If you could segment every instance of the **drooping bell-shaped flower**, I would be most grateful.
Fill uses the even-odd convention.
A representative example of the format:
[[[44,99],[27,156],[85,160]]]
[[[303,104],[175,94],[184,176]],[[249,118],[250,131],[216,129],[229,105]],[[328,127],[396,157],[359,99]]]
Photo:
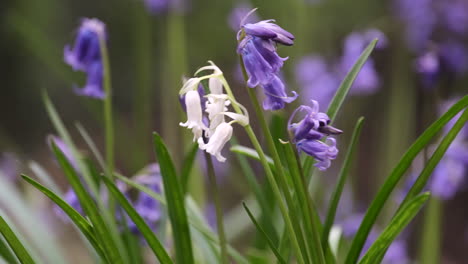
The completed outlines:
[[[300,141],[296,144],[299,151],[302,151],[309,155],[313,157],[318,161],[315,165],[319,170],[325,170],[329,168],[331,164],[331,160],[333,160],[337,157],[338,151],[336,147],[336,141],[334,138],[328,137],[325,143],[319,140],[304,140]]]
[[[297,93],[293,91],[293,95],[289,97],[286,93],[286,90],[283,82],[277,75],[273,75],[273,76],[269,83],[268,83],[263,86],[265,95],[265,99],[263,102],[263,108],[266,110],[278,110],[284,108],[286,103],[290,103],[298,97]]]
[[[87,81],[85,86],[81,89],[75,89],[75,92],[80,95],[87,96],[92,98],[101,99],[105,98],[105,95],[103,87],[103,67],[100,43],[100,39],[106,39],[105,24],[97,19],[84,18],[81,23],[73,50],[68,44],[64,50],[64,61],[68,64],[76,71],[81,71],[87,73]]]
[[[83,18],[80,27],[78,31],[77,37],[73,49],[68,45],[65,46],[64,51],[64,58],[65,62],[71,66],[75,70],[86,71],[89,65],[94,62],[101,59],[100,45],[99,38],[101,34],[105,34],[105,26],[103,22],[97,19],[93,18]]]
[[[236,51],[241,55],[245,70],[248,76],[247,85],[252,88],[260,85],[264,91],[266,96],[263,104],[264,110],[276,110],[284,108],[285,104],[293,101],[298,97],[295,93],[290,97],[287,96],[284,83],[279,77],[281,68],[287,58],[280,57],[277,52],[276,44],[281,44],[289,46],[294,44],[294,36],[274,23],[274,20],[266,20],[255,23],[249,23],[242,26],[238,34],[239,44]]]
[[[187,113],[188,120],[184,123],[180,123],[180,126],[185,127],[191,129],[194,136],[193,140],[195,141],[202,137],[203,130],[206,130],[207,128],[203,123],[203,119],[201,101],[198,91],[194,90],[185,93],[185,102]]]
[[[230,123],[223,123],[218,126],[213,134],[209,139],[209,142],[205,144],[202,138],[199,139],[199,143],[200,149],[206,150],[206,152],[216,157],[217,160],[221,162],[225,162],[226,158],[221,155],[221,152],[226,143],[229,141],[232,136],[233,129]]]
[[[105,94],[103,86],[103,69],[101,61],[96,61],[90,65],[87,69],[87,79],[86,84],[83,88],[75,89],[76,94],[93,98],[100,99],[105,99]]]
[[[225,118],[223,113],[227,111],[227,107],[230,103],[230,101],[226,100],[226,97],[221,95],[211,94],[209,95],[208,96],[208,100],[206,103],[206,112],[210,121],[209,129],[207,132],[207,137],[209,137],[214,133],[216,129],[220,124],[225,122]]]

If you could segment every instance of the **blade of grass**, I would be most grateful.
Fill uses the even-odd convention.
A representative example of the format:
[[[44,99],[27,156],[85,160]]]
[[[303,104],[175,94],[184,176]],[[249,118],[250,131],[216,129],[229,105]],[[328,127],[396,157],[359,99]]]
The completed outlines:
[[[253,215],[250,211],[247,205],[243,202],[242,201],[243,206],[249,217],[254,224],[258,231],[263,235],[265,240],[266,240],[272,251],[275,255],[276,256],[279,263],[286,264],[286,262],[282,256],[280,254],[278,250],[271,239],[269,237],[264,230],[258,223]]]
[[[394,217],[390,223],[372,245],[359,263],[360,264],[366,264],[375,263],[376,259],[378,259],[380,255],[384,253],[394,240],[407,225],[416,215],[429,198],[431,194],[427,193],[422,194],[417,196],[407,203],[401,211]]]
[[[363,246],[373,225],[390,195],[408,168],[411,166],[412,162],[416,157],[430,142],[434,136],[438,134],[444,125],[446,125],[454,116],[468,105],[468,96],[465,96],[455,104],[443,115],[428,128],[423,133],[410,147],[393,170],[379,191],[369,207],[356,235],[346,258],[346,264],[356,263],[358,259]]]
[[[107,257],[96,239],[95,234],[94,236],[95,231],[87,219],[86,219],[72,207],[64,201],[57,195],[53,192],[33,179],[25,175],[20,176],[27,182],[47,196],[50,199],[66,213],[70,218],[73,223],[78,227],[81,232],[88,240],[91,244],[95,250],[103,260],[108,260]]]
[[[23,245],[5,220],[1,215],[0,217],[0,232],[3,236],[15,254],[19,261],[23,264],[34,264],[35,262],[29,253]]]
[[[85,141],[88,146],[95,157],[100,166],[104,171],[106,167],[102,154],[99,151],[91,137],[87,131],[80,123],[76,123],[75,125],[80,134]]]
[[[329,234],[335,220],[336,212],[347,178],[350,169],[352,164],[359,140],[360,135],[364,119],[362,116],[358,120],[355,126],[347,152],[341,169],[338,177],[338,181],[331,197],[331,200],[324,225],[321,238],[322,247],[326,250],[329,244]]]
[[[256,160],[260,160],[260,158],[256,150],[255,150],[251,148],[239,145],[235,145],[230,148],[230,151],[237,153]],[[272,158],[268,156],[266,156],[266,159],[270,167],[274,168],[274,164]]]
[[[161,137],[157,133],[153,133],[155,150],[160,167],[163,180],[164,189],[170,221],[171,221],[172,228],[174,235],[174,242],[176,250],[176,257],[177,263],[191,264],[194,263],[193,253],[189,229],[182,188],[173,163],[169,153]]]
[[[109,178],[102,177],[102,179],[105,184],[112,195],[113,195],[135,224],[160,262],[164,264],[169,263],[173,263],[171,259],[161,243],[147,224],[121,192],[117,188],[114,183],[111,182]]]
[[[115,238],[110,232],[109,226],[107,225],[102,216],[102,212],[100,212],[94,201],[81,182],[79,177],[64,155],[56,145],[52,141],[52,147],[55,155],[66,176],[77,196],[82,206],[92,222],[96,232],[96,237],[100,242],[102,244],[108,258],[111,263],[124,263],[121,254],[126,252],[119,252]],[[100,197],[96,198],[100,200]]]
[[[0,237],[0,255],[1,257],[4,261],[4,263],[12,264],[16,264],[20,263],[17,261],[19,261],[14,253],[11,249],[6,240],[2,237]]]

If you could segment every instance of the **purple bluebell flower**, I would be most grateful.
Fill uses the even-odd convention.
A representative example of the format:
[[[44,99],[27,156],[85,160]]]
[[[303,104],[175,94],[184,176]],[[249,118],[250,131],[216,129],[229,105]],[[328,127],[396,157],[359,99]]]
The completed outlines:
[[[186,0],[143,0],[145,5],[149,12],[153,14],[160,14],[169,12],[184,13],[188,8],[188,4]]]
[[[468,50],[465,44],[455,41],[447,41],[440,44],[440,57],[443,65],[447,71],[460,75],[465,74],[468,70]]]
[[[319,112],[319,105],[317,101],[312,100],[312,107],[302,105],[293,112],[288,122],[288,129],[293,136],[292,141],[296,144],[298,151],[302,151],[308,155],[313,156],[318,162],[314,165],[321,170],[326,170],[331,164],[331,160],[335,159],[338,153],[338,149],[336,147],[336,140],[330,137],[326,139],[326,143],[320,141],[325,135],[340,134],[343,132],[329,125],[330,124],[330,120],[327,114]],[[297,123],[293,123],[294,119],[299,112],[304,112],[307,114]]]
[[[152,13],[157,14],[165,12],[169,9],[170,4],[171,0],[144,0],[144,3],[147,9]]]
[[[10,180],[13,181],[17,179],[18,177],[19,164],[17,160],[17,158],[13,153],[5,152],[0,155],[0,176],[5,177]]]
[[[65,202],[75,209],[76,211],[82,215],[84,215],[84,211],[75,192],[71,187],[66,193],[65,193],[63,198]],[[58,206],[54,205],[53,209],[56,215],[61,219],[66,222],[69,222],[70,220],[69,216]]]
[[[406,25],[406,29],[405,33],[408,46],[414,51],[418,51],[427,47],[428,42],[431,38],[432,32],[433,32],[437,22],[437,16],[436,12],[433,8],[433,0],[395,0],[395,12]]]
[[[253,9],[251,5],[247,2],[243,2],[236,5],[231,12],[228,18],[228,21],[230,26],[234,31],[238,31],[242,25],[243,21],[245,23],[254,23],[258,21],[259,20],[258,16],[254,13],[249,15],[249,13]]]
[[[87,73],[87,83],[81,90],[77,90],[77,94],[99,99],[103,99],[105,96],[102,85],[103,75],[103,71],[102,58],[100,48],[100,38],[106,38],[105,25],[104,23],[97,19],[83,18],[77,36],[74,47],[72,48],[68,45],[65,46],[64,53],[64,61],[68,64],[76,71],[81,71]]]
[[[379,48],[385,48],[386,42],[383,33],[377,30],[373,29],[363,33],[356,32],[349,35],[345,40],[343,53],[340,64],[340,71],[343,76],[350,70],[366,47],[373,39],[379,37],[383,38],[382,44],[380,44]],[[380,86],[380,82],[378,74],[375,68],[373,59],[369,58],[364,65],[353,84],[352,88],[349,93],[354,94],[366,95],[375,93]]]
[[[314,165],[320,170],[324,170],[328,169],[331,165],[331,160],[333,160],[337,157],[338,151],[336,147],[336,140],[330,137],[326,139],[326,143],[318,140],[304,140],[300,141],[296,144],[299,151],[302,151],[311,156],[315,158],[318,162]]]
[[[468,3],[464,0],[444,0],[437,4],[440,8],[441,18],[441,23],[447,28],[453,32],[462,35],[468,32]]]
[[[440,75],[441,67],[440,62],[440,58],[438,52],[434,50],[426,52],[417,58],[415,62],[415,66],[416,70],[421,76],[424,87],[431,88],[436,84],[438,79]]]
[[[265,20],[252,24],[253,23],[243,24],[238,34],[238,39],[240,42],[237,48],[237,52],[242,56],[244,66],[248,76],[247,85],[252,88],[260,85],[263,89],[266,96],[263,104],[264,110],[278,110],[284,108],[285,104],[294,101],[297,97],[296,92],[291,96],[287,96],[285,86],[280,77],[280,70],[287,58],[283,58],[278,55],[276,49],[276,44],[292,45],[295,37],[290,33],[273,23],[273,20]]]
[[[329,70],[327,63],[322,57],[315,55],[308,55],[310,56],[303,57],[296,66],[295,75],[299,85],[301,88],[301,98],[304,103],[308,103],[312,99],[316,100],[321,106],[327,108],[334,94],[338,88],[340,81],[336,75],[336,74]]]
[[[386,253],[382,262],[384,264],[391,264],[395,263],[402,264],[406,264],[410,263],[410,260],[408,254],[407,244],[405,240],[401,239],[396,239],[398,240],[393,241],[389,248],[388,248]]]
[[[75,88],[75,93],[79,95],[85,96],[98,99],[105,99],[105,93],[103,87],[103,69],[101,61],[97,61],[88,66],[87,71],[86,70],[87,76],[87,80],[86,85],[82,88]]]

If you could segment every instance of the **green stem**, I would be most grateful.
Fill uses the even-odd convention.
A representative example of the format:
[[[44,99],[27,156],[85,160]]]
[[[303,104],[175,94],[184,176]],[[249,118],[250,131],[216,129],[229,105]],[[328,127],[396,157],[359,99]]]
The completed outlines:
[[[214,169],[212,160],[211,155],[206,152],[204,152],[206,162],[209,181],[211,186],[212,186],[211,190],[213,191],[213,199],[215,204],[216,216],[217,229],[218,233],[221,252],[221,263],[228,264],[229,262],[227,250],[227,245],[225,232],[224,225],[223,215],[221,202],[218,189],[217,181]]]
[[[114,163],[114,131],[113,127],[112,106],[112,94],[111,83],[110,68],[108,52],[105,38],[104,34],[99,34],[100,49],[102,58],[103,68],[103,84],[105,93],[104,106],[105,133],[106,149],[106,160],[107,168],[106,175],[111,179],[113,179]]]
[[[431,197],[424,218],[424,220],[421,241],[420,255],[419,259],[420,263],[431,264],[435,264],[440,263],[440,224],[441,218],[442,204],[440,200],[435,197]]]

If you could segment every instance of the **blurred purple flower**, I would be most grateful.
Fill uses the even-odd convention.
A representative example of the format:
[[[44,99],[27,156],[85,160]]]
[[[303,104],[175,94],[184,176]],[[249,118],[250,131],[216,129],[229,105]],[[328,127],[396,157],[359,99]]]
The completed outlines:
[[[465,0],[444,0],[437,4],[440,8],[441,18],[442,22],[447,28],[455,33],[462,35],[468,32],[468,2]]]
[[[103,99],[105,96],[102,85],[103,71],[102,61],[100,47],[100,37],[105,38],[106,33],[105,24],[97,19],[83,18],[79,29],[73,49],[68,45],[65,46],[64,53],[64,61],[68,64],[76,71],[84,71],[88,76],[86,86],[77,91],[78,94],[98,99]]]
[[[263,88],[266,97],[263,103],[264,110],[278,110],[284,108],[285,104],[293,101],[298,97],[294,91],[292,96],[287,97],[285,86],[279,75],[284,62],[288,58],[281,58],[277,53],[275,44],[292,45],[295,37],[290,33],[273,23],[273,20],[265,20],[252,24],[246,24],[242,25],[242,29],[238,32],[238,38],[243,37],[243,39],[239,39],[240,42],[237,48],[237,52],[242,56],[243,62],[247,73],[249,77],[247,83],[249,87],[253,88],[259,85]],[[242,37],[243,31],[246,35]]]
[[[82,207],[76,194],[72,188],[71,188],[65,193],[63,198],[65,202],[75,209],[76,211],[82,215],[84,215],[84,211]],[[53,209],[55,213],[59,218],[65,222],[70,222],[70,219],[68,215],[58,206],[54,204]]]
[[[259,20],[258,16],[254,13],[248,15],[250,11],[252,11],[253,7],[247,2],[241,2],[243,3],[238,3],[232,10],[228,18],[228,22],[230,26],[234,31],[238,31],[241,27],[242,26],[242,22],[247,23],[254,23],[258,21]]]
[[[183,13],[187,8],[187,3],[183,0],[143,0],[146,7],[149,12],[155,14],[159,14],[166,13],[172,10],[176,12],[178,12]]]
[[[402,264],[406,264],[410,263],[410,260],[408,254],[408,250],[406,241],[402,239],[398,239],[394,241],[393,241],[386,253],[382,262],[384,264],[391,264],[395,263]]]
[[[456,74],[463,74],[467,72],[468,68],[468,50],[465,45],[460,42],[452,41],[448,41],[440,44],[440,54],[441,60],[447,71],[452,72]]]
[[[328,66],[326,62],[322,57],[314,55],[308,55],[310,56],[303,57],[296,66],[295,75],[299,85],[301,88],[301,98],[304,103],[309,102],[313,99],[317,101],[322,107],[327,108],[334,94],[338,88],[340,81],[333,73],[328,70]]]
[[[355,32],[350,34],[345,40],[344,45],[344,49],[339,68],[342,76],[345,76],[348,71],[350,70],[366,47],[374,38],[380,38],[381,42],[379,43],[378,48],[385,48],[387,44],[386,39],[382,32],[375,29],[371,29],[363,33]],[[375,69],[373,58],[369,58],[362,68],[355,81],[350,92],[351,94],[368,95],[376,92],[380,85],[379,75]]]
[[[154,230],[157,226],[158,221],[162,218],[162,212],[160,203],[148,194],[140,191],[138,196],[134,203],[134,207],[139,214],[152,229]],[[135,181],[138,183],[143,185],[151,190],[156,193],[162,194],[163,190],[162,179],[160,172],[159,165],[155,163],[149,165],[144,169],[142,174],[135,176]],[[128,224],[130,230],[135,233],[138,233],[138,229],[134,223],[134,222],[129,219]]]
[[[437,82],[440,72],[441,68],[439,55],[437,51],[432,50],[427,52],[426,52],[416,59],[415,64],[416,71],[421,75],[423,84],[425,88],[430,88],[434,87]]]
[[[13,153],[5,152],[0,155],[0,175],[7,178],[9,180],[14,181],[19,178],[18,177],[19,164],[18,163],[17,158]]]
[[[408,45],[413,51],[418,51],[427,47],[428,42],[430,39],[437,21],[437,16],[435,11],[432,7],[433,0],[395,0],[395,12],[406,25],[406,31],[405,33]]]

